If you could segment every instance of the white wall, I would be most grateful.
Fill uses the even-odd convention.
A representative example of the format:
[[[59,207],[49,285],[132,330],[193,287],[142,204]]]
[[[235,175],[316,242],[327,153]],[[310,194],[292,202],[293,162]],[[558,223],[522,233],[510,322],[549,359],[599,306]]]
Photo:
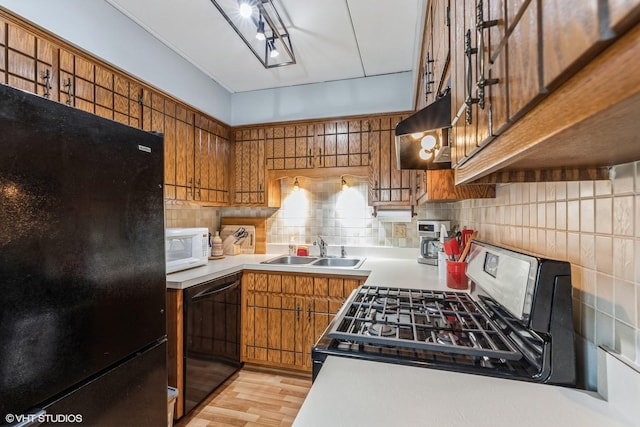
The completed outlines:
[[[1,6],[26,19],[99,58],[229,125],[235,125],[391,112],[411,110],[414,79],[412,72],[408,72],[362,78],[231,94],[213,80],[109,4],[103,0],[0,0]]]
[[[234,125],[320,118],[335,117],[346,115],[371,114],[412,110],[413,72],[400,73],[296,86],[265,90],[236,93],[232,96],[232,121]]]
[[[195,67],[103,0],[0,0],[0,5],[20,16],[53,33],[65,40],[186,103],[226,123],[230,123],[231,94]]]

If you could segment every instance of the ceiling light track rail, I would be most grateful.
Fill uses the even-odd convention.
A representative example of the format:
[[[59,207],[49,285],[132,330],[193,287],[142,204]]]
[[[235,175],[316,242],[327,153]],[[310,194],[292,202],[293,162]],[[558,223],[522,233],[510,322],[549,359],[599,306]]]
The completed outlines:
[[[234,30],[266,69],[295,64],[296,60],[289,33],[272,0],[210,0]]]

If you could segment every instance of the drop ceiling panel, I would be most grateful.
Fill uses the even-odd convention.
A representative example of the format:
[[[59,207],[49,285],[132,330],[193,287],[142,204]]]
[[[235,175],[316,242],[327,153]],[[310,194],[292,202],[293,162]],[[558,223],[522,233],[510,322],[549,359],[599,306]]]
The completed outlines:
[[[426,0],[273,0],[289,29],[297,64],[266,70],[209,0],[106,0],[111,4],[193,64],[232,93],[363,77],[411,70],[420,32],[416,30],[419,5]]]

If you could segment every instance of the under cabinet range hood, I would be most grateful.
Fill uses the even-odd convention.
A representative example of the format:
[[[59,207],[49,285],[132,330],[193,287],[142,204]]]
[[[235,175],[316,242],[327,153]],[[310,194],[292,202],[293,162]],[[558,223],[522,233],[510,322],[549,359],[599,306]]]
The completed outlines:
[[[446,91],[445,95],[426,107],[398,123],[395,129],[395,141],[397,165],[397,169],[417,169],[421,170],[432,169],[445,169],[450,168],[450,152],[448,140],[448,130],[451,126],[451,97],[450,92]]]

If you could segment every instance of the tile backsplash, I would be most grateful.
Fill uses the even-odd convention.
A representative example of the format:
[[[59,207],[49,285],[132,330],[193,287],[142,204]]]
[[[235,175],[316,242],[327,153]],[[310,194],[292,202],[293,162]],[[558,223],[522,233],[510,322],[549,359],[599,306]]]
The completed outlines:
[[[640,366],[640,162],[616,166],[610,181],[498,184],[496,199],[477,199],[446,203],[427,203],[417,207],[417,215],[408,222],[383,221],[372,216],[373,209],[367,204],[367,182],[365,178],[346,177],[349,188],[342,190],[338,178],[311,179],[299,177],[300,190],[293,189],[293,179],[281,179],[282,205],[281,209],[259,208],[202,208],[190,206],[166,205],[166,222],[169,227],[202,226],[217,230],[222,216],[267,217],[267,242],[287,244],[292,236],[298,244],[311,244],[319,233],[331,245],[401,247],[418,249],[419,243],[415,222],[417,218],[451,219],[452,225],[465,226],[480,230],[480,239],[517,248],[543,256],[571,261],[572,269],[575,329],[578,335],[579,364],[587,386],[595,389],[596,379],[596,346],[603,345],[612,348],[633,364]]]
[[[168,202],[165,206],[165,225],[167,228],[182,227],[206,227],[211,232],[219,229],[220,221],[220,208],[204,207],[188,205],[171,204]]]
[[[514,247],[546,257],[571,261],[572,275],[574,311],[574,324],[579,337],[579,360],[588,387],[594,388],[596,381],[596,346],[601,345],[611,348],[636,365],[640,364],[640,162],[615,166],[611,180],[600,181],[512,184],[498,185],[496,199],[481,199],[456,202],[453,207],[454,222],[480,230],[480,239]]]

